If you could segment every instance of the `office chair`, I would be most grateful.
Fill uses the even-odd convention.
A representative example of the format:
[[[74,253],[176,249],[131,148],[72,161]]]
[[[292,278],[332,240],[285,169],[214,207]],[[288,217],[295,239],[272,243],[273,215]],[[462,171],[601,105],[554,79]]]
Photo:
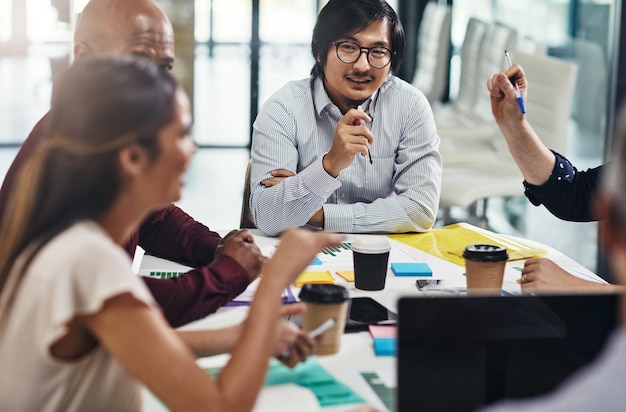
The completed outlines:
[[[450,58],[451,20],[451,7],[431,0],[425,7],[419,29],[416,68],[412,83],[416,88],[423,92],[431,104],[444,98],[448,77],[448,69]]]
[[[497,141],[498,130],[491,113],[489,94],[485,92],[487,79],[505,67],[504,50],[511,51],[515,49],[517,38],[517,33],[515,29],[501,24],[489,24],[485,29],[485,33],[478,51],[478,57],[466,56],[474,59],[473,77],[465,81],[474,83],[475,97],[470,105],[456,106],[457,110],[450,114],[445,119],[435,111],[435,119],[441,141],[440,151],[445,165],[470,162],[492,156],[494,141]]]
[[[523,195],[523,178],[508,149],[503,137],[499,136],[501,143],[498,150],[494,150],[491,158],[460,164],[444,165],[443,171],[440,204],[445,225],[450,223],[450,209],[454,207],[466,209],[469,213],[468,221],[479,226],[488,227],[486,214],[488,199],[496,197],[513,197]],[[562,153],[566,153],[567,130],[572,109],[573,99],[577,76],[577,64],[546,55],[537,55],[518,53],[513,58],[523,67],[529,83],[529,89],[526,104],[528,121],[546,146]],[[486,88],[484,93],[488,95]]]
[[[487,28],[487,23],[472,16],[468,21],[460,55],[461,59],[461,65],[459,85],[456,97],[452,100],[443,104],[433,106],[433,110],[438,127],[445,127],[450,124],[453,124],[458,113],[470,112],[475,102],[478,86],[476,80],[479,54],[481,45]]]
[[[251,158],[248,162],[245,177],[243,195],[241,210],[240,223],[240,229],[255,229],[256,225],[254,219],[250,210],[250,204],[249,206],[251,192],[250,187],[250,177],[252,160],[251,162]]]

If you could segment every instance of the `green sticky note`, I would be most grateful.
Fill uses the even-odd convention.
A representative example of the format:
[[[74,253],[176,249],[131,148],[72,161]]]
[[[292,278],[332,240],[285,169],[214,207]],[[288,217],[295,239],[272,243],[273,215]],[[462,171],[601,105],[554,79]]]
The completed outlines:
[[[327,371],[320,365],[315,356],[309,356],[305,362],[300,363],[291,369],[282,364],[277,359],[271,359],[265,383],[266,386],[278,385],[290,383],[296,384],[311,390],[316,397],[321,407],[358,403],[364,403],[365,401],[349,387],[338,381]],[[205,370],[214,378],[218,376],[221,368],[209,368]]]
[[[350,388],[337,380],[327,371],[320,365],[315,356],[311,356],[304,362],[298,364],[295,368],[291,369],[283,365],[274,359],[271,360],[265,384],[269,386],[288,383],[294,383],[307,388],[313,392],[322,407],[355,403],[362,403],[365,401]]]

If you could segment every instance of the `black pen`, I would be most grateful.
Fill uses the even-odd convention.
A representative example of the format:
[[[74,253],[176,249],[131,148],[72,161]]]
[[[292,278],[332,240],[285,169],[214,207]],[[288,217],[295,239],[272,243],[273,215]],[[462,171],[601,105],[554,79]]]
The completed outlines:
[[[369,144],[370,143],[367,143],[368,153],[369,160],[370,164],[373,164],[373,162],[371,154],[371,148]],[[357,110],[364,112],[361,105],[360,104],[357,108]],[[365,126],[365,122],[361,120],[361,125]]]

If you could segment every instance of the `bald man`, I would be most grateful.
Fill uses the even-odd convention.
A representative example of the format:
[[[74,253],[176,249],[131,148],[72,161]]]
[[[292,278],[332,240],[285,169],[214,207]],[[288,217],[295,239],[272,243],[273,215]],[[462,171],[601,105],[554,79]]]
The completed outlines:
[[[164,69],[171,70],[174,64],[174,39],[173,28],[167,17],[159,7],[151,0],[91,0],[84,9],[78,22],[74,37],[74,55],[77,59],[94,55],[109,53],[131,54],[148,58]]]
[[[174,205],[156,212],[145,221],[124,246],[131,258],[139,244],[147,253],[196,268],[177,278],[164,280],[145,277],[146,283],[172,326],[179,326],[210,314],[245,290],[248,284],[258,276],[264,259],[249,233],[245,231],[232,232],[223,239]],[[82,12],[74,37],[74,54],[76,59],[111,53],[129,54],[146,57],[165,69],[171,70],[174,62],[174,47],[173,28],[162,10],[151,0],[91,0]],[[4,180],[0,193],[0,218],[3,212],[19,169],[25,161],[47,138],[48,113],[37,124],[20,149]]]

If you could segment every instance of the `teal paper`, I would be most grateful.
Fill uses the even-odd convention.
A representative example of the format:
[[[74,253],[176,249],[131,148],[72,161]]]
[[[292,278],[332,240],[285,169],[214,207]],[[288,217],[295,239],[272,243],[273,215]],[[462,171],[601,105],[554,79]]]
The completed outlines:
[[[290,369],[274,359],[271,360],[265,384],[269,386],[289,383],[293,383],[309,389],[315,394],[321,407],[325,407],[339,405],[355,403],[363,403],[364,399],[357,394],[350,388],[337,380],[319,364],[315,356],[310,356],[306,362],[300,363],[294,368]]]
[[[331,406],[355,403],[364,403],[365,401],[349,387],[338,381],[319,364],[315,356],[309,356],[307,360],[298,364],[295,368],[291,369],[282,364],[275,359],[271,359],[265,383],[266,386],[277,385],[291,383],[307,388],[313,392],[322,408]],[[206,371],[215,378],[219,373],[222,368],[207,368]]]

